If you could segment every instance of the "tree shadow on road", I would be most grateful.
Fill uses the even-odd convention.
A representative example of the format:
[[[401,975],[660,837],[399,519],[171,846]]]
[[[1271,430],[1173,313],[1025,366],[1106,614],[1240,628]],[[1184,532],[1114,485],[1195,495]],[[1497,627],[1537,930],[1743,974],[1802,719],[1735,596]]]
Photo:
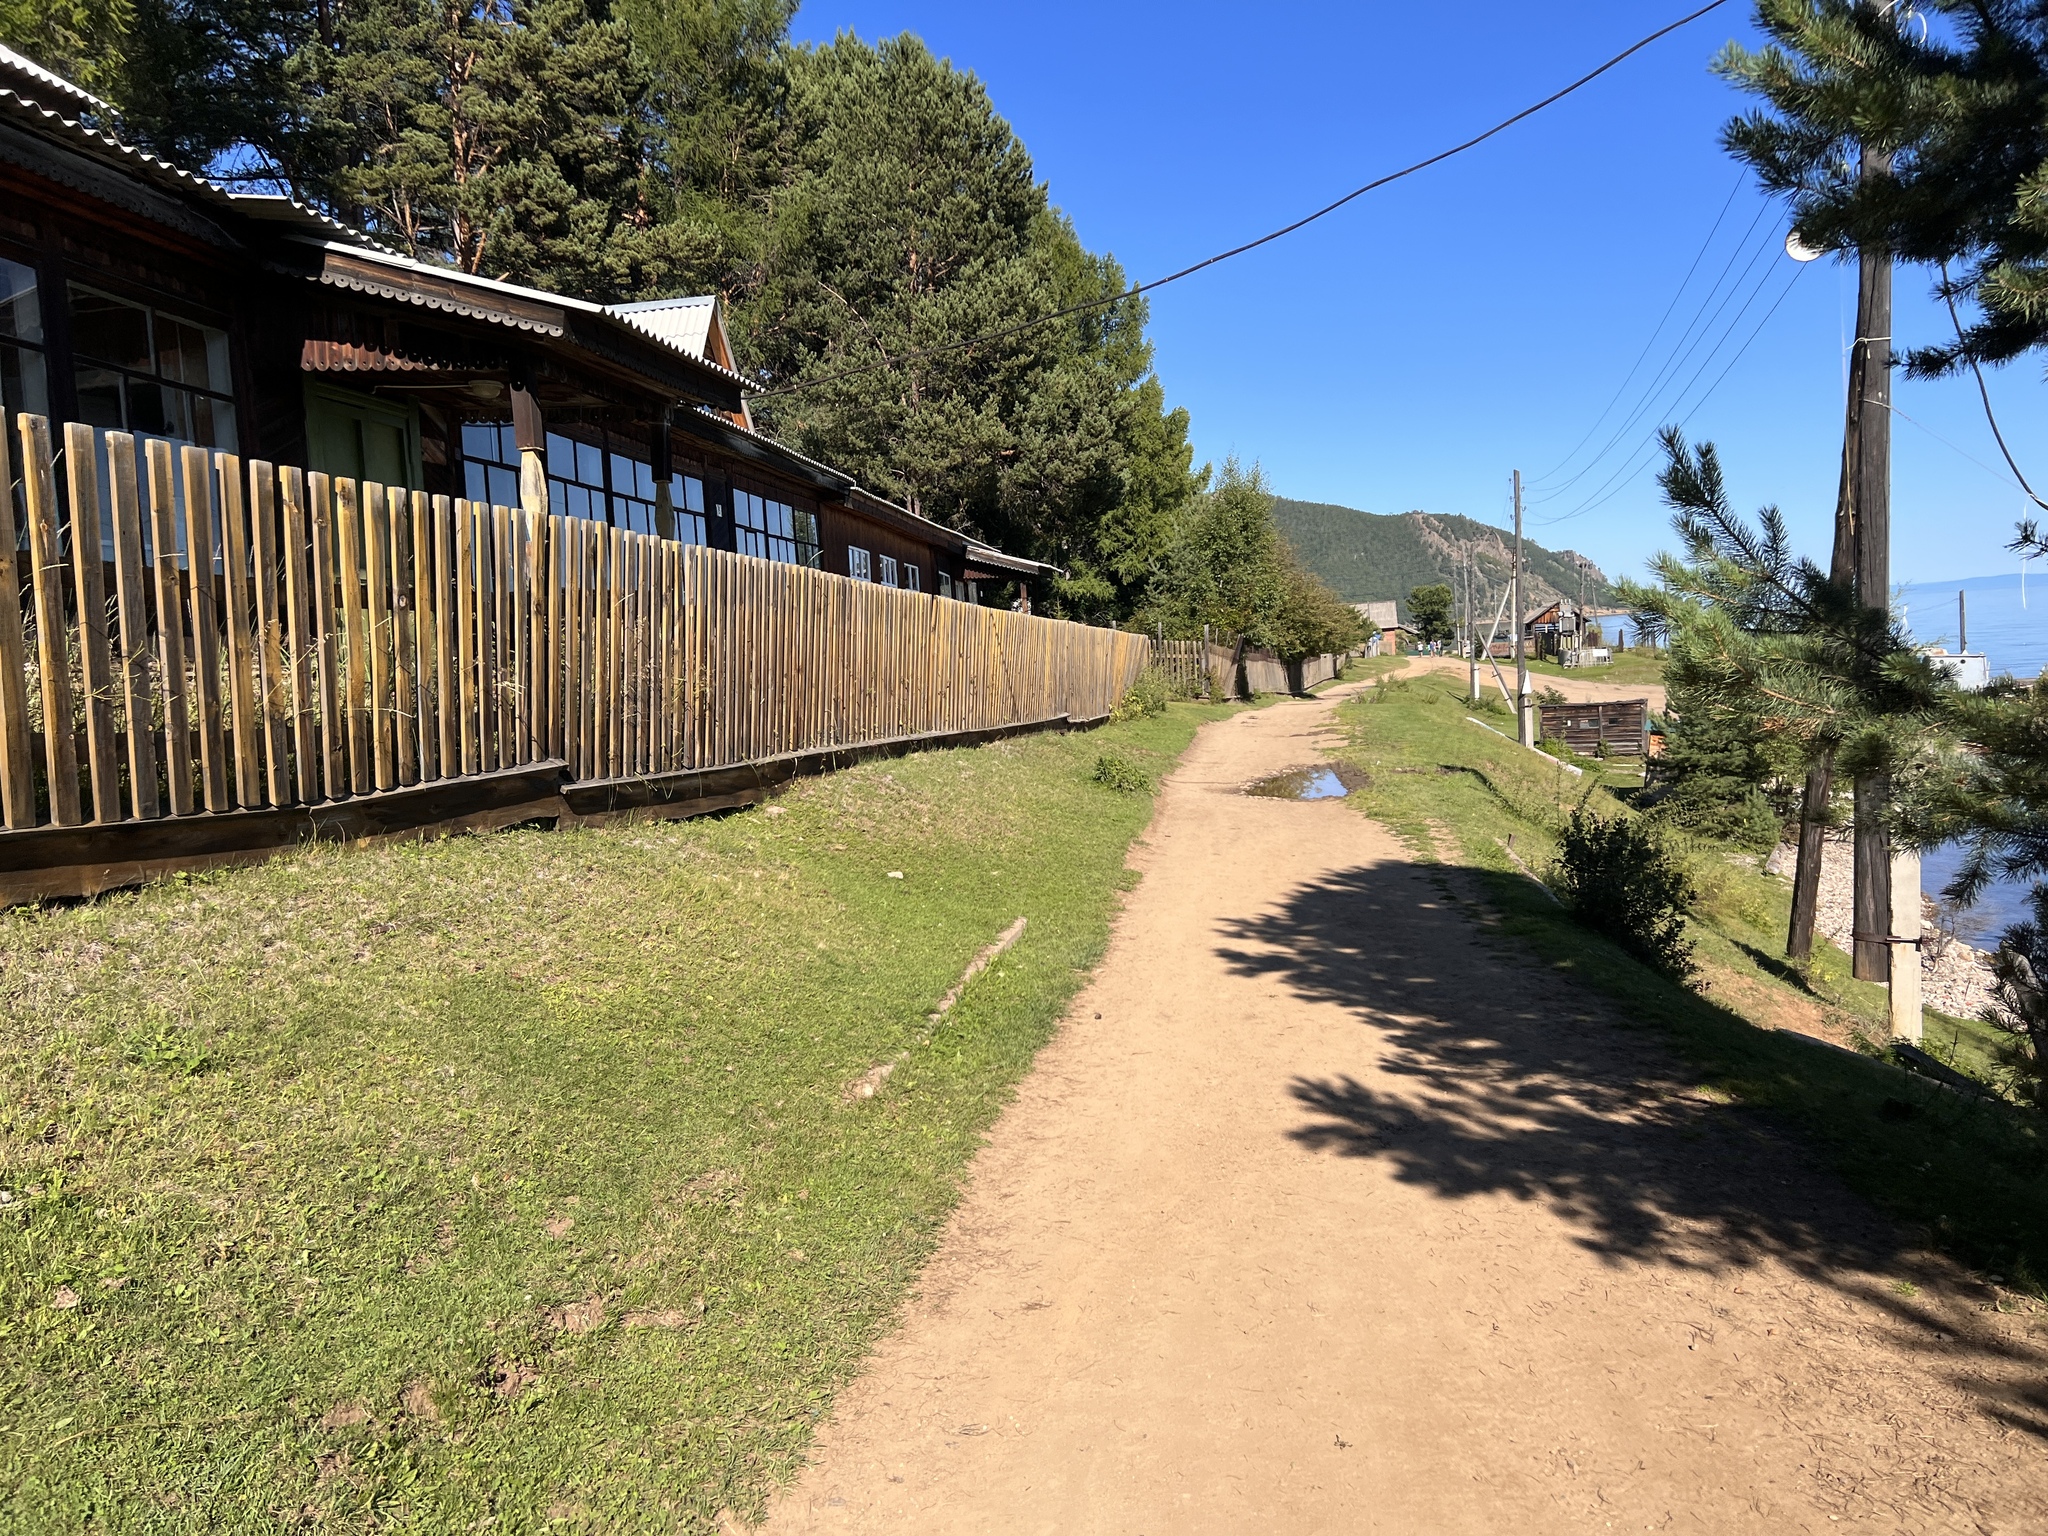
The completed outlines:
[[[1434,869],[1392,861],[1336,872],[1294,891],[1276,911],[1226,924],[1220,953],[1239,973],[1280,982],[1307,999],[1343,1005],[1372,1027],[1373,1072],[1294,1081],[1292,1092],[1311,1118],[1290,1134],[1315,1152],[1382,1160],[1400,1180],[1452,1199],[1501,1194],[1547,1205],[1586,1248],[1615,1263],[1644,1262],[1721,1273],[1772,1257],[1810,1280],[1885,1308],[1916,1348],[1939,1348],[1954,1367],[1960,1354],[2005,1352],[1986,1334],[1944,1341],[1956,1322],[1901,1292],[1899,1281],[1954,1285],[1953,1274],[1816,1163],[1813,1152],[1762,1117],[1704,1089],[1652,1029],[1622,1018],[1613,1004],[1519,950],[1484,905],[1466,899],[1492,871]],[[2038,1373],[2025,1389],[1970,1382],[1989,1412],[2036,1435],[2048,1435],[2048,1396]],[[1728,1028],[1749,1026],[1726,1013]]]

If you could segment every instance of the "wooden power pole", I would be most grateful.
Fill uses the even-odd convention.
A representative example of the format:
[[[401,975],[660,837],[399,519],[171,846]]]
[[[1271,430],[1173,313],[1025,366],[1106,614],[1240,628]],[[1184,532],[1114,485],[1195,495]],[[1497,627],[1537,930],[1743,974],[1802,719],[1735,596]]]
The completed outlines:
[[[1516,470],[1513,475],[1513,491],[1515,546],[1512,588],[1511,630],[1517,663],[1517,710],[1518,740],[1525,746],[1533,748],[1536,744],[1527,659],[1522,640],[1523,610],[1522,488],[1520,472]]]
[[[1473,601],[1474,562],[1469,544],[1463,551],[1467,646],[1469,662],[1469,702],[1477,705],[1481,696],[1480,662],[1478,648],[1481,642],[1477,630],[1477,616]]]
[[[1863,364],[1859,389],[1853,397],[1856,451],[1852,510],[1855,590],[1863,607],[1884,613],[1889,599],[1890,424],[1892,388],[1892,259],[1888,250],[1860,249],[1856,347]],[[1862,981],[1889,982],[1892,948],[1891,849],[1884,817],[1892,795],[1888,774],[1868,773],[1856,776],[1853,786],[1855,823],[1853,975]],[[1890,156],[1864,147],[1861,170],[1865,178],[1889,175]]]

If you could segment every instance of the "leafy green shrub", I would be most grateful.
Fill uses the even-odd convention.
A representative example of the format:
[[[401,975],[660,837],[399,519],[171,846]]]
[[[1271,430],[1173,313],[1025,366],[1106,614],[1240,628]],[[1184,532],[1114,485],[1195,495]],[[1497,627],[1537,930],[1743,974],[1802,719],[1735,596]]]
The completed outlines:
[[[1141,671],[1124,697],[1111,712],[1112,721],[1121,721],[1164,713],[1171,698],[1171,686],[1165,673],[1156,666],[1149,665]]]
[[[1104,753],[1098,756],[1092,777],[1095,782],[1120,793],[1141,793],[1151,790],[1152,784],[1150,776],[1126,758],[1117,753]]]
[[[1557,886],[1566,905],[1581,924],[1607,936],[1655,968],[1681,981],[1694,974],[1693,946],[1684,939],[1685,913],[1698,897],[1696,884],[1680,860],[1641,819],[1621,817],[1605,821],[1582,807],[1574,811],[1560,837],[1556,866]]]

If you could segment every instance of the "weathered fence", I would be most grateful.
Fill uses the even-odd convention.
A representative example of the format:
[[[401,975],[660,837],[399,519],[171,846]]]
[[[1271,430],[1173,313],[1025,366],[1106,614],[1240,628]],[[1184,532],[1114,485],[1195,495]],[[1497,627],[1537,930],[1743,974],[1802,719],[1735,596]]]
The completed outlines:
[[[1211,681],[1206,663],[1205,642],[1199,639],[1161,639],[1154,644],[1153,661],[1161,670],[1176,693],[1189,697],[1206,697],[1211,691]]]
[[[1211,636],[1205,639],[1163,640],[1155,644],[1152,657],[1174,687],[1190,695],[1239,699],[1266,693],[1301,693],[1340,674],[1350,654],[1334,653],[1287,661],[1270,650],[1246,647],[1233,637],[1221,639]]]
[[[1148,658],[1146,637],[995,610],[560,517],[335,478],[197,448],[66,425],[58,453],[45,420],[18,417],[24,530],[10,494],[0,496],[0,897],[99,889],[140,874],[318,835],[350,835],[517,815],[554,794],[574,813],[733,803],[812,760],[880,744],[947,739],[1108,714]],[[0,433],[0,486],[13,482]]]

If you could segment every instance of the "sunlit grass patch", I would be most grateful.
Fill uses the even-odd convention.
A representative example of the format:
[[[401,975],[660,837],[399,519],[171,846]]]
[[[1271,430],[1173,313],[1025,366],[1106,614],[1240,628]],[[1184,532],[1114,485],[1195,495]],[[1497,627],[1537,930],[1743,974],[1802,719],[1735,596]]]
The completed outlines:
[[[893,1309],[953,1200],[964,1163],[1100,951],[1150,796],[1102,793],[1091,770],[1106,749],[1155,782],[1212,710],[1183,705],[1086,735],[1037,737],[881,762],[799,785],[770,806],[716,820],[559,833],[528,831],[367,850],[326,848],[74,906],[0,916],[0,1526],[10,1531],[269,1530],[300,1524],[518,1531],[586,1519],[608,1530],[707,1530],[721,1509],[756,1510]],[[1028,930],[936,1026],[926,1017],[972,957],[1018,915]],[[872,1098],[847,1089],[884,1063],[893,1068]]]
[[[1711,1089],[1796,1127],[1829,1157],[1850,1185],[1949,1252],[2040,1292],[2048,1278],[2048,1128],[2037,1115],[2004,1106],[1974,1104],[1883,1062],[1814,1046],[1780,1025],[1817,1020],[1839,1035],[1881,1040],[1886,1028],[1886,989],[1850,979],[1848,958],[1817,938],[1813,964],[1798,971],[1781,960],[1789,909],[1788,886],[1755,870],[1754,859],[1697,839],[1681,843],[1702,889],[1688,928],[1708,981],[1705,993],[1671,983],[1581,925],[1537,888],[1571,807],[1584,802],[1621,814],[1624,803],[1611,792],[1640,781],[1617,764],[1595,764],[1580,778],[1470,722],[1460,679],[1437,675],[1390,678],[1341,711],[1351,736],[1350,757],[1368,770],[1371,784],[1350,802],[1394,828],[1421,857],[1464,867],[1507,933],[1545,965],[1573,974],[1621,1004],[1624,1018],[1654,1026]],[[1987,1027],[1929,1016],[1930,1045],[1943,1046],[1953,1034],[1961,1067],[1988,1049]],[[1910,1099],[1914,1112],[1902,1119],[1884,1107]]]

